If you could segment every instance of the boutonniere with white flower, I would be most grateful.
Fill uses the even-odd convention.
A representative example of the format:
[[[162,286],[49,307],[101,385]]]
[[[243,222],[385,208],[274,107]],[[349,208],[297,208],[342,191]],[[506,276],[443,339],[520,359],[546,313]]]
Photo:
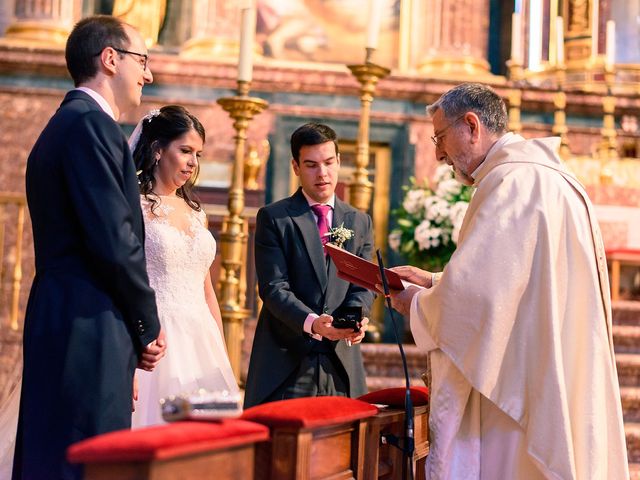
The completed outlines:
[[[345,227],[343,222],[340,226],[330,228],[328,233],[324,234],[329,236],[329,241],[334,244],[339,248],[343,248],[344,242],[352,238],[354,235],[354,231]]]

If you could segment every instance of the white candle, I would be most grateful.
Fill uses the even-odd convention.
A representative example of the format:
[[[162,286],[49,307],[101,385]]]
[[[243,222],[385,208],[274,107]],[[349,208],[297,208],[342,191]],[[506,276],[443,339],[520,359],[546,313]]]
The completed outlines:
[[[522,65],[523,61],[522,50],[522,41],[521,18],[520,13],[514,12],[512,15],[512,25],[511,48],[511,59],[513,63],[518,65]]]
[[[250,82],[252,79],[252,73],[254,42],[256,25],[256,12],[255,8],[245,8],[241,10],[241,24],[240,47],[238,67],[238,80]]]
[[[557,65],[564,65],[564,32],[563,17],[557,17],[556,20],[556,59]]]
[[[616,41],[615,36],[615,21],[609,19],[606,23],[606,39],[605,62],[606,68],[612,69],[615,62]]]
[[[367,36],[366,47],[369,48],[376,49],[378,44],[378,39],[380,31],[382,15],[382,0],[369,0],[369,18],[367,32]]]

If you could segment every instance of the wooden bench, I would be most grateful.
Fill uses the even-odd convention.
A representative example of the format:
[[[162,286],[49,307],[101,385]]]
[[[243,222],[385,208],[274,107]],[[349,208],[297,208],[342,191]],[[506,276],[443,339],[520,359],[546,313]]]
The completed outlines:
[[[245,479],[250,480],[254,478],[254,447],[256,442],[266,441],[269,436],[268,429],[262,425],[235,419],[230,419],[217,422],[180,422],[135,430],[123,430],[101,435],[76,443],[69,448],[67,454],[68,460],[73,463],[83,463],[85,467],[85,479],[90,480],[190,480],[226,480]]]
[[[403,453],[400,449],[383,442],[381,437],[391,435],[400,438],[405,436],[405,414],[404,410],[405,388],[391,388],[372,392],[360,397],[361,400],[389,407],[381,409],[373,418],[369,418],[365,451],[365,479],[371,479],[402,480]],[[428,390],[424,387],[411,387],[411,396],[414,407],[414,447],[413,463],[414,479],[420,480],[425,478],[425,462],[429,451],[428,424]]]
[[[278,480],[305,480],[327,478],[336,479],[364,479],[365,441],[367,425],[367,419],[377,414],[379,409],[369,403],[342,397],[310,397],[272,402],[247,409],[243,414],[242,419],[264,424],[270,428],[271,440],[257,446],[255,464],[256,478]]]

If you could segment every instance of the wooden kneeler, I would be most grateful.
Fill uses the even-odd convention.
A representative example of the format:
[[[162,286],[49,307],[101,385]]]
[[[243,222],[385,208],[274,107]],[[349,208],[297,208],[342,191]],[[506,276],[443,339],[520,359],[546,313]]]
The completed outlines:
[[[285,480],[306,480],[326,478],[339,479],[364,478],[364,452],[367,424],[367,419],[375,415],[378,411],[376,407],[368,403],[344,397],[311,397],[271,402],[244,410],[242,418],[268,426],[271,433],[270,441],[257,445],[256,450],[255,478],[260,479]]]
[[[404,426],[405,414],[404,409],[405,387],[381,389],[364,395],[358,399],[374,404],[387,405],[388,408],[381,409],[377,415],[369,419],[365,452],[365,478],[369,479],[402,480],[402,472],[403,452],[394,446],[380,442],[382,436],[393,435],[397,437],[405,436]],[[413,458],[414,472],[414,479],[420,480],[425,478],[425,464],[429,449],[428,434],[428,389],[424,387],[411,387],[411,397],[414,408],[414,436],[415,446]]]
[[[262,425],[235,419],[227,419],[217,422],[180,422],[135,430],[122,430],[97,436],[74,444],[67,451],[68,460],[73,463],[85,463],[85,480],[175,480],[217,480],[254,479],[254,443],[266,441],[269,436],[268,429]]]

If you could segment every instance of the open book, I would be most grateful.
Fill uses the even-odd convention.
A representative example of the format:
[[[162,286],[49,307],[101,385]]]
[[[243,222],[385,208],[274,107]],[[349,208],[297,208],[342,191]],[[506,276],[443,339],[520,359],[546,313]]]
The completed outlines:
[[[324,247],[337,267],[338,277],[349,282],[376,292],[378,292],[375,286],[377,284],[383,285],[378,265],[372,262],[353,254],[328,242]],[[402,290],[405,288],[399,275],[392,271],[386,268],[384,269],[390,289],[397,290]]]

